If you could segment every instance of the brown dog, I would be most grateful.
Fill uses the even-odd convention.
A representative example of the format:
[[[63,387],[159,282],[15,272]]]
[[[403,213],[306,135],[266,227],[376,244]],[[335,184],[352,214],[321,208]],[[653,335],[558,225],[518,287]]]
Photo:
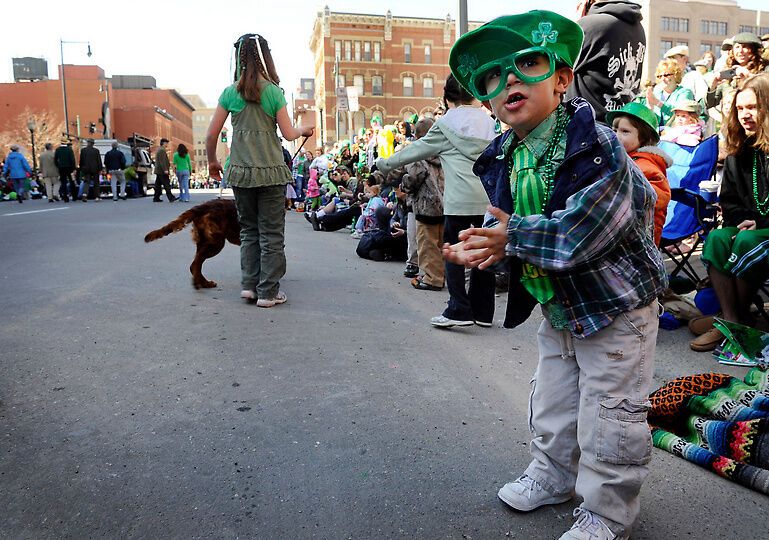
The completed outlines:
[[[240,245],[240,230],[235,203],[231,200],[217,199],[196,206],[184,212],[177,218],[161,228],[150,232],[144,237],[145,242],[150,242],[184,229],[189,223],[193,223],[192,236],[197,248],[195,256],[190,268],[193,286],[197,289],[217,287],[217,283],[206,279],[202,274],[202,265],[204,261],[217,255],[223,249],[226,240],[235,245]]]

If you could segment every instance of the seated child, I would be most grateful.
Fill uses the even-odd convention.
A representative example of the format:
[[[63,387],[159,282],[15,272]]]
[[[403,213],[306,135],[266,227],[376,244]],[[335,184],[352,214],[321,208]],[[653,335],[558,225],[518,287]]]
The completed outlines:
[[[358,239],[364,233],[377,227],[378,223],[375,216],[377,209],[386,206],[387,202],[382,198],[380,185],[374,185],[370,186],[366,186],[364,190],[364,198],[369,198],[361,214],[361,218],[357,220],[354,234]]]
[[[456,264],[485,269],[506,260],[510,263],[509,327],[526,321],[538,303],[543,315],[537,334],[539,360],[531,386],[529,413],[531,462],[521,475],[498,490],[498,497],[512,508],[525,512],[569,501],[577,494],[583,501],[574,511],[575,523],[559,540],[627,540],[640,511],[640,493],[653,449],[647,421],[658,325],[658,296],[666,285],[665,267],[652,238],[655,192],[609,128],[595,121],[594,110],[584,98],[563,99],[574,78],[573,66],[581,50],[583,32],[578,24],[551,11],[533,11],[519,15],[503,16],[461,36],[450,50],[449,63],[453,75],[511,129],[495,138],[477,160],[474,167],[495,206],[488,211],[499,221],[494,227],[460,231],[458,244],[444,246],[444,257]]]
[[[661,137],[662,140],[673,142],[677,144],[688,146],[696,146],[701,142],[705,123],[699,116],[699,106],[697,102],[692,100],[680,100],[674,107],[674,116],[672,120],[672,125],[665,127]]]
[[[406,260],[407,242],[405,232],[397,223],[393,223],[391,210],[385,206],[381,206],[375,212],[373,217],[375,226],[363,234],[356,248],[356,254],[362,258],[376,261],[395,260]]]
[[[662,231],[666,220],[667,208],[671,198],[671,192],[666,173],[667,168],[672,165],[672,159],[663,151],[656,146],[660,139],[658,132],[658,117],[646,107],[641,104],[631,102],[617,111],[609,111],[606,116],[606,120],[616,134],[628,154],[638,166],[657,194],[654,212],[654,242],[659,247]]]

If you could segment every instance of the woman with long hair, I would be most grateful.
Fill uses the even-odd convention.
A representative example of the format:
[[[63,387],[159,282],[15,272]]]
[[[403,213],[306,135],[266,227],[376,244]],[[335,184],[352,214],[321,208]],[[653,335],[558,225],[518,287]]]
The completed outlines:
[[[760,39],[754,34],[747,32],[734,35],[732,48],[728,54],[725,70],[716,73],[706,97],[706,106],[712,107],[720,103],[724,93],[739,86],[746,78],[769,70],[769,60],[763,57],[763,45]]]
[[[286,302],[286,294],[280,290],[280,279],[286,274],[285,241],[285,213],[284,208],[286,185],[292,181],[290,171],[286,166],[276,126],[280,128],[283,138],[290,141],[302,136],[310,137],[315,129],[311,127],[298,129],[293,126],[287,111],[285,99],[267,41],[259,34],[244,34],[235,43],[236,70],[234,76],[235,83],[223,90],[207,133],[207,148],[209,175],[221,180],[222,168],[216,157],[217,140],[226,119],[231,115],[233,132],[230,159],[226,174],[226,181],[233,190],[240,224],[242,288],[241,297],[248,302],[256,302],[257,306],[267,308]]]
[[[724,319],[748,325],[753,321],[749,309],[758,287],[769,275],[769,72],[748,78],[737,92],[727,117],[726,142],[727,156],[724,165],[720,197],[724,226],[709,233],[703,249],[702,260],[708,268],[708,274],[720,303]],[[724,338],[719,330],[708,326],[708,322],[696,326],[704,332],[690,344],[692,349],[698,351],[712,351]],[[689,325],[692,330],[699,333],[694,325]]]
[[[173,164],[175,169],[180,191],[180,202],[190,202],[189,183],[191,171],[191,163],[189,153],[187,147],[182,143],[178,143],[176,151],[173,156]]]

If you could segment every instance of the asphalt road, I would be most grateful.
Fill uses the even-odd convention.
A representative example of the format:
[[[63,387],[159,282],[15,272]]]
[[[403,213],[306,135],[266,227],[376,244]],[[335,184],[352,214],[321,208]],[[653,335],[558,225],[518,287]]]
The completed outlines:
[[[359,260],[347,233],[314,233],[299,213],[287,215],[288,272],[283,284],[289,303],[263,310],[239,301],[239,249],[229,245],[203,268],[206,276],[220,283],[218,289],[195,291],[187,273],[195,249],[187,231],[145,245],[143,235],[175,217],[187,205],[152,202],[150,198],[114,203],[0,203],[0,307],[0,538],[556,538],[571,525],[574,501],[528,514],[513,513],[497,500],[496,491],[528,464],[527,398],[536,360],[536,315],[519,328],[437,330],[426,324],[445,305],[446,293],[414,291],[402,276],[402,264]],[[642,494],[642,512],[633,539],[769,539],[768,499],[657,449]],[[660,331],[655,373],[656,384],[682,374],[716,370],[742,375],[744,369],[719,367],[709,355],[690,352],[688,330]],[[192,203],[214,196],[197,193]]]

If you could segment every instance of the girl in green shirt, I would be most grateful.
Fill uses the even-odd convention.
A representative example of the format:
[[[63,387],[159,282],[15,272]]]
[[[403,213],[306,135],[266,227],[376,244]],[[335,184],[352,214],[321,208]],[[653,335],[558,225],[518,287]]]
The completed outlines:
[[[259,34],[245,34],[235,42],[236,56],[235,84],[225,89],[221,96],[207,133],[207,151],[210,177],[222,180],[222,168],[216,157],[216,146],[219,135],[226,119],[230,114],[233,131],[230,160],[226,173],[226,181],[233,190],[240,224],[242,285],[241,297],[248,302],[256,302],[257,306],[267,308],[286,302],[287,297],[280,289],[280,279],[285,275],[286,265],[284,246],[285,214],[284,206],[286,185],[292,181],[290,171],[284,162],[282,148],[275,128],[279,126],[284,139],[291,141],[303,136],[310,137],[315,129],[310,127],[299,130],[292,125],[274,64],[267,41]]]
[[[190,202],[189,183],[191,171],[191,163],[188,150],[184,144],[180,143],[177,147],[177,151],[173,154],[173,162],[180,190],[180,202]]]

